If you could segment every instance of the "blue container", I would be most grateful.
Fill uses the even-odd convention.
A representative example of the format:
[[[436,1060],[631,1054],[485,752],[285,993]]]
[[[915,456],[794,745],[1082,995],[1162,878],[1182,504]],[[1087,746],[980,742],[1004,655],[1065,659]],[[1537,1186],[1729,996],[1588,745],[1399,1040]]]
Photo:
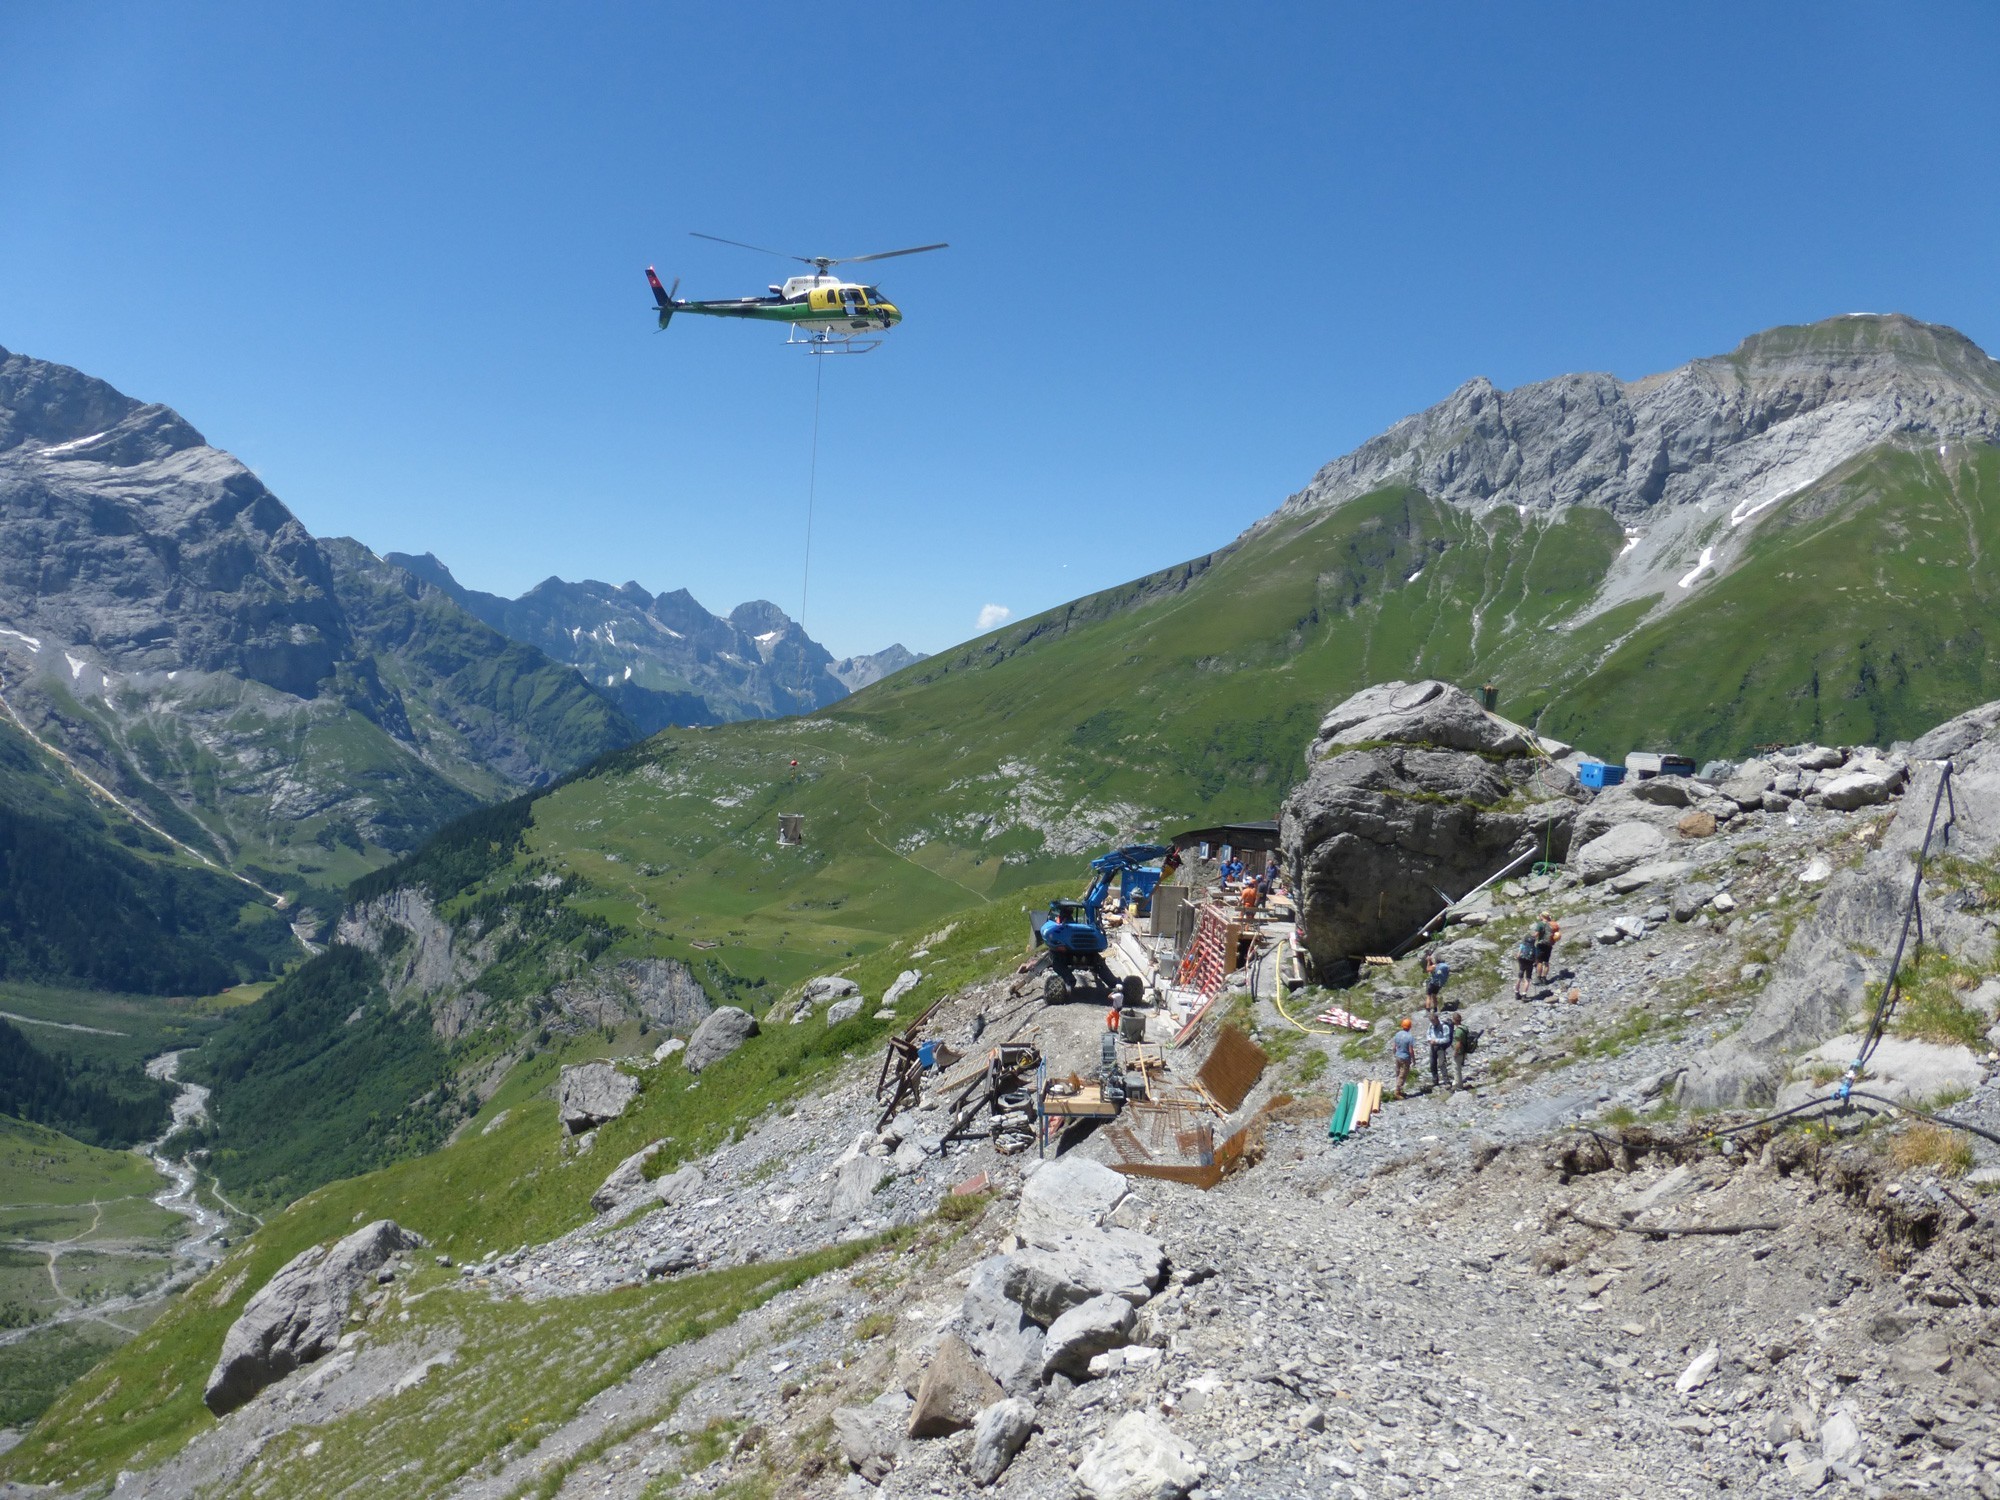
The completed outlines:
[[[937,1044],[935,1040],[927,1040],[919,1044],[918,1062],[921,1068],[927,1072],[936,1068],[936,1050]]]
[[[1578,778],[1583,786],[1593,789],[1600,789],[1621,784],[1627,774],[1624,766],[1616,766],[1594,761],[1584,761],[1578,768]]]

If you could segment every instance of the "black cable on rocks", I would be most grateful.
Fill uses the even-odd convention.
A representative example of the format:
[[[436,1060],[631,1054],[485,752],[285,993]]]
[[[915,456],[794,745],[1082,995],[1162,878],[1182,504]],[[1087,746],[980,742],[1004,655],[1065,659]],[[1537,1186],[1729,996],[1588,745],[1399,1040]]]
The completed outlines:
[[[1917,1106],[1861,1091],[1852,1091],[1851,1097],[1871,1100],[1917,1116],[1937,1125],[1962,1131],[1979,1136],[2000,1146],[2000,1133],[1972,1123],[1937,1114]]]
[[[1943,1118],[1854,1089],[1868,1059],[1880,1041],[1897,997],[1901,966],[1913,925],[1920,945],[1923,938],[1920,903],[1930,848],[1938,832],[1939,812],[1949,805],[1950,811],[1945,820],[1943,841],[1947,844],[1956,819],[1955,794],[1950,790],[1954,765],[1948,757],[1941,762],[1942,771],[1923,841],[1917,853],[1915,870],[1896,949],[1866,1036],[1836,1093],[1734,1126],[1708,1131],[1708,1138],[1714,1139],[1746,1132],[1828,1104],[1843,1104],[1852,1097],[1867,1098],[1916,1113],[1947,1126],[1968,1130],[2000,1143],[2000,1138],[1981,1128]]]
[[[1916,868],[1897,946],[1871,1025],[1849,1075],[1842,1093],[1851,1092],[1851,1086],[1880,1040],[1896,999],[1902,961],[1912,926],[1916,926],[1920,945],[1922,940],[1920,897],[1932,840],[1937,831],[1939,814],[1949,798],[1952,815],[1946,819],[1944,840],[1948,845],[1950,830],[1956,819],[1955,797],[1950,790],[1954,763],[1948,758],[1943,761],[1939,787],[1935,796],[1925,836],[1916,858]]]

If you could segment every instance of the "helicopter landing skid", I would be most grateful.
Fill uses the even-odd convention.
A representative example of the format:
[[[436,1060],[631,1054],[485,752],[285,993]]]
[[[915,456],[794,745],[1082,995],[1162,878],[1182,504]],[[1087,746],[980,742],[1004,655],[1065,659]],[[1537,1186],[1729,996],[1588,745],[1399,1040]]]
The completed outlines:
[[[882,340],[878,338],[864,338],[852,335],[841,337],[822,332],[800,336],[796,330],[786,341],[788,346],[800,347],[809,355],[864,354],[880,347]]]

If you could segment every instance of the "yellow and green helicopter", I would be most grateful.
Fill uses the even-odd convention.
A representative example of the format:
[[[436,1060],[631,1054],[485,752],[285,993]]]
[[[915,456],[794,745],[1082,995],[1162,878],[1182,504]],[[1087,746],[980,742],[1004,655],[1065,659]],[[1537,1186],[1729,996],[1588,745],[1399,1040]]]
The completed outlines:
[[[790,327],[788,344],[801,345],[809,354],[864,353],[880,346],[879,335],[901,322],[902,312],[873,285],[851,282],[829,273],[835,266],[870,262],[949,247],[941,243],[845,258],[795,256],[692,231],[695,237],[797,261],[814,268],[813,273],[793,276],[781,284],[770,284],[767,296],[722,300],[677,300],[678,278],[671,288],[663,286],[653,266],[645,272],[657,305],[659,329],[665,330],[676,312],[781,323]]]

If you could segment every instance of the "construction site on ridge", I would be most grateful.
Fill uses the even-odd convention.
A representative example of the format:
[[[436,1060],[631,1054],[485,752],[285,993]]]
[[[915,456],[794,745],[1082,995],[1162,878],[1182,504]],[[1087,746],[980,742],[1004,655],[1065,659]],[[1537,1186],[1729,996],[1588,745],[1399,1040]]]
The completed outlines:
[[[754,1013],[723,1006],[646,1054],[562,1070],[560,1172],[601,1177],[587,1226],[454,1262],[387,1223],[356,1230],[323,1263],[366,1268],[363,1301],[337,1342],[280,1368],[282,1300],[252,1299],[210,1380],[218,1423],[117,1493],[164,1496],[245,1477],[246,1432],[292,1447],[417,1389],[376,1442],[415,1442],[496,1374],[477,1349],[425,1329],[425,1298],[551,1307],[852,1248],[847,1272],[810,1278],[710,1333],[659,1351],[557,1424],[435,1492],[724,1495],[753,1480],[798,1495],[1178,1496],[2000,1494],[1995,1272],[2000,978],[1991,973],[2000,898],[2000,704],[1893,748],[1794,745],[1699,768],[1665,752],[1602,760],[1506,720],[1491,696],[1430,682],[1371,687],[1326,715],[1302,779],[1271,820],[1159,832],[1095,856],[1078,894],[1023,913],[1012,943],[952,923],[900,949],[898,977],[878,994],[828,972]],[[726,1087],[735,1061],[797,1028],[836,1028],[861,1015],[890,1025],[883,1046],[698,1159],[671,1159],[657,1142],[606,1160],[635,1100]],[[972,939],[990,977],[943,989],[926,975]],[[1433,1065],[1433,1015],[1453,1039]]]

